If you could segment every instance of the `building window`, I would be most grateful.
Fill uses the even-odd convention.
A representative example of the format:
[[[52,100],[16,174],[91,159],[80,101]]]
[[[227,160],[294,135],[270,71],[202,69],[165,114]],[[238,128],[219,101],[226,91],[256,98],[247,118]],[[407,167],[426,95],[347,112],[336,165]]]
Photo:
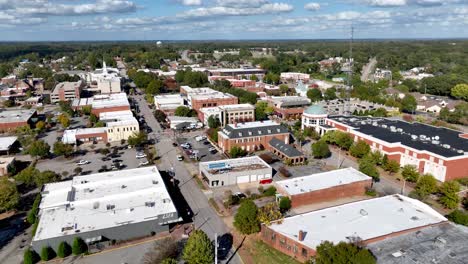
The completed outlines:
[[[297,245],[294,245],[293,248],[293,252],[296,253],[298,252],[298,248]]]
[[[303,248],[302,247],[302,252],[301,253],[303,257],[307,257],[308,256],[308,252],[307,249]]]

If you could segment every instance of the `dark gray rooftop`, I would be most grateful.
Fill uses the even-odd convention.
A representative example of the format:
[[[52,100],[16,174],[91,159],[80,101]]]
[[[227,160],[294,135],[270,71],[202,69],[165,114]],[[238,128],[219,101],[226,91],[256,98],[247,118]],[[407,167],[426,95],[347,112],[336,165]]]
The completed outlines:
[[[255,137],[269,135],[275,135],[280,134],[289,133],[287,128],[279,124],[269,121],[265,121],[264,123],[256,121],[258,122],[242,123],[237,125],[239,126],[233,125],[228,125],[221,131],[225,134],[231,139],[238,138],[251,137]]]
[[[282,141],[276,138],[274,138],[269,141],[270,146],[280,151],[284,154],[289,157],[293,157],[304,156],[304,154],[292,146],[293,145],[286,144]]]
[[[468,236],[468,228],[463,226],[448,223],[440,225],[425,228],[418,231],[383,240],[378,242],[369,244],[367,248],[371,250],[379,264],[425,264],[429,263],[448,264],[464,264],[468,263],[468,250],[467,246]]]
[[[416,123],[409,123],[404,121],[381,118],[362,117],[352,116],[330,116],[331,119],[355,128],[355,130],[374,137],[381,140],[391,143],[396,143],[400,142],[403,145],[422,151],[424,150],[445,157],[450,157],[461,156],[468,152],[468,140],[459,136],[462,132],[441,127],[437,127],[415,122]]]

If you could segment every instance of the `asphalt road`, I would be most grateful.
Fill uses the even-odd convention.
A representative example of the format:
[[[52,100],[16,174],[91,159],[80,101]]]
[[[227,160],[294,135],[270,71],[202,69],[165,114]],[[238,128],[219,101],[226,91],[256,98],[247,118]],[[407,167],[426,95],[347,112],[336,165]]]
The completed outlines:
[[[151,127],[153,131],[148,138],[157,138],[156,145],[160,159],[158,166],[160,171],[165,171],[174,170],[176,179],[180,181],[179,186],[182,194],[185,198],[193,213],[193,221],[195,228],[199,228],[205,232],[213,241],[216,235],[222,235],[230,231],[223,221],[211,207],[205,194],[201,191],[193,177],[196,171],[188,171],[183,162],[178,162],[176,158],[178,149],[172,146],[173,140],[167,140],[173,135],[172,132],[164,132],[154,117],[151,110],[142,96],[136,95],[134,97],[139,104],[140,110],[146,121],[147,125]],[[228,263],[242,263],[237,254]]]

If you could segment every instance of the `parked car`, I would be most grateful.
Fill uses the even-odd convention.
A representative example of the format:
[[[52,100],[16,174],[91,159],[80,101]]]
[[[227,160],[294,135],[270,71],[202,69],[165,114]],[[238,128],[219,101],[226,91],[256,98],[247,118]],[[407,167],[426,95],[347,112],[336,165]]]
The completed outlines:
[[[189,143],[184,143],[180,145],[182,148],[187,149],[191,149],[191,144]]]
[[[246,198],[246,195],[244,193],[240,192],[237,192],[232,195],[239,197],[237,198],[241,199]]]
[[[198,142],[202,141],[206,139],[206,136],[203,136],[199,135],[201,136],[197,136],[196,135],[195,140]]]
[[[89,164],[92,162],[85,160],[81,160],[77,162],[77,165],[84,165]]]
[[[138,166],[144,166],[149,164],[149,161],[147,160],[140,162]]]
[[[215,147],[211,147],[207,150],[210,150],[208,151],[214,153],[218,151],[217,150]]]
[[[177,155],[177,160],[179,161],[183,161],[184,159],[185,158],[181,155]]]
[[[138,159],[147,157],[146,156],[146,154],[142,152],[138,152],[136,155],[137,160]]]

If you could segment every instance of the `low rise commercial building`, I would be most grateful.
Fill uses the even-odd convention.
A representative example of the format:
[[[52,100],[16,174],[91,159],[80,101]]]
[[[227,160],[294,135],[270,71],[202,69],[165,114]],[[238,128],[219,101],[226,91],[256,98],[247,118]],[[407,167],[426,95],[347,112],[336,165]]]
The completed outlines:
[[[244,183],[253,183],[265,181],[271,181],[272,175],[272,167],[267,164],[267,163],[257,156],[252,156],[250,157],[204,162],[199,163],[199,168],[200,174],[210,187],[214,187],[239,184]]]
[[[112,142],[119,142],[122,140],[128,140],[128,138],[140,132],[138,122],[129,109],[124,111],[106,112],[100,113],[99,118],[100,121],[104,122],[105,127],[89,128],[85,128],[65,130],[62,139],[62,143],[71,144],[91,142],[103,142],[107,143]]]
[[[270,150],[270,145],[269,143],[272,138],[276,138],[282,141],[286,144],[289,144],[290,135],[287,128],[275,122],[269,120],[267,121],[259,121],[244,123],[230,124],[226,125],[223,129],[218,132],[218,145],[224,153],[229,153],[232,147],[236,146],[248,152],[253,152],[259,150],[266,149]]]
[[[208,124],[208,117],[212,116],[219,119],[222,127],[223,127],[227,124],[231,124],[247,122],[255,121],[255,107],[250,104],[233,104],[231,105],[226,105],[214,107],[201,108],[198,115],[199,119],[206,125]]]
[[[307,83],[310,79],[310,75],[309,74],[294,72],[282,72],[280,75],[280,79],[284,82],[296,82],[300,81],[305,82]]]
[[[288,197],[291,201],[292,207],[296,207],[310,204],[330,201],[342,198],[365,195],[366,189],[371,187],[372,183],[372,178],[351,167],[347,168],[320,173],[275,182],[275,185],[280,196]]]
[[[193,117],[185,117],[173,116],[169,116],[168,115],[167,120],[171,129],[173,129],[180,130],[188,128],[199,128],[203,127],[203,125],[197,118]]]
[[[301,96],[273,96],[267,99],[274,108],[275,114],[284,119],[300,119],[305,108],[311,104],[311,100],[309,98]]]
[[[229,76],[234,78],[235,79],[250,79],[252,75],[253,76],[256,76],[257,79],[261,80],[264,78],[265,74],[266,71],[262,69],[252,68],[217,68],[215,69],[207,69],[206,72],[207,70],[209,76]]]
[[[180,94],[167,94],[163,95],[158,95],[154,96],[154,104],[156,109],[159,110],[163,111],[166,115],[173,115],[177,107],[185,105],[184,104],[184,100]]]
[[[201,108],[208,107],[214,107],[218,106],[227,105],[238,104],[238,98],[230,94],[217,91],[210,88],[192,88],[188,86],[181,86],[181,93],[186,93],[187,102],[190,107],[198,112]]]
[[[286,164],[295,165],[305,163],[306,159],[305,155],[300,151],[290,144],[286,144],[285,142],[280,140],[277,138],[272,138],[269,142],[269,150],[283,160]]]
[[[13,131],[18,128],[25,126],[29,127],[33,127],[37,120],[37,114],[36,110],[0,110],[0,132],[4,132]]]
[[[97,80],[97,87],[101,94],[105,94],[120,93],[122,92],[121,87],[121,78],[119,77],[108,77],[106,78],[101,78]]]
[[[360,112],[376,110],[382,108],[391,113],[399,113],[399,109],[396,107],[391,107],[376,103],[368,101],[361,100],[356,98],[350,98],[350,100],[348,101],[342,99],[338,99],[326,101],[320,101],[315,104],[323,107],[329,115],[338,115],[351,114],[354,112]]]
[[[261,227],[261,238],[269,245],[301,262],[309,261],[316,253],[316,248],[324,241],[329,241],[333,243],[346,242],[358,242],[365,245],[388,239],[429,227],[447,223],[447,219],[429,206],[418,200],[400,195],[392,195],[383,197],[350,203],[310,212],[286,218]]]
[[[169,224],[181,221],[179,215],[157,167],[153,166],[128,170],[116,171],[74,177],[72,180],[48,184],[44,185],[41,192],[42,198],[39,208],[39,223],[35,234],[32,240],[32,248],[38,253],[45,247],[50,246],[56,251],[62,240],[72,246],[74,238],[79,237],[85,241],[90,247],[104,246],[111,241],[122,241],[145,237],[155,234],[169,231]]]
[[[127,111],[131,110],[129,102],[126,93],[116,93],[114,94],[96,95],[92,97],[88,98],[75,99],[72,103],[72,109],[76,111],[83,109],[83,107],[91,107],[91,113],[98,116],[102,113],[108,112],[123,111]]]
[[[80,80],[81,81],[73,82],[66,82],[58,83],[55,87],[50,96],[51,103],[56,103],[60,101],[72,101],[75,99],[79,99],[80,97],[81,92],[84,86],[84,83]]]

